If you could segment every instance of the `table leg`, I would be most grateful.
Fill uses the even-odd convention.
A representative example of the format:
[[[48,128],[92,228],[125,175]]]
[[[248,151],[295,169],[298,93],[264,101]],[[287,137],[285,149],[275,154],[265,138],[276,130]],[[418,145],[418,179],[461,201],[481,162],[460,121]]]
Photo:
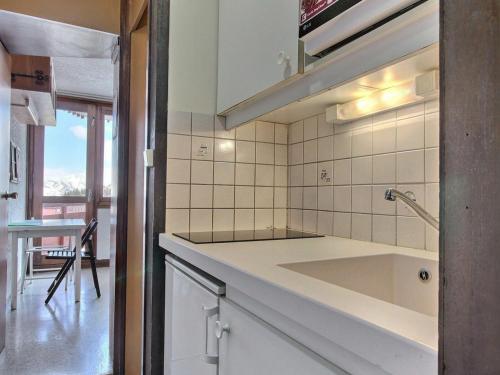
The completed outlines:
[[[75,302],[79,302],[80,301],[81,279],[81,247],[78,241],[80,235],[80,231],[76,231],[74,235],[74,242],[76,251],[75,256],[75,277],[74,281],[75,289]]]
[[[12,232],[11,235],[11,309],[14,310],[17,308],[17,290],[18,284],[17,286],[18,272],[18,236],[16,232]]]

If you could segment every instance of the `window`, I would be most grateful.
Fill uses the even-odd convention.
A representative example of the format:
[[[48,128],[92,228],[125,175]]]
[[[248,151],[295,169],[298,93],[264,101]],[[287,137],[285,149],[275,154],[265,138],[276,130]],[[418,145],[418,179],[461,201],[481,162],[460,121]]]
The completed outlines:
[[[103,162],[102,171],[103,169],[102,177],[103,181],[102,186],[102,198],[111,198],[111,193],[112,171],[111,169],[112,165],[112,144],[113,122],[113,116],[110,114],[104,114],[104,136],[103,159],[102,157]]]

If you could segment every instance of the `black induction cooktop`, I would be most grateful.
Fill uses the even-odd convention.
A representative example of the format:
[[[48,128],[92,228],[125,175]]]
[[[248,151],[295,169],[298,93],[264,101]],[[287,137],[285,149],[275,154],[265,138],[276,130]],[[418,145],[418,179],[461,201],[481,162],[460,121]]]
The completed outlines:
[[[172,233],[176,236],[196,244],[218,243],[231,242],[262,241],[267,240],[301,239],[308,238],[324,237],[318,234],[299,231],[286,229],[266,229],[264,230],[248,230],[226,231],[189,232],[181,233]]]

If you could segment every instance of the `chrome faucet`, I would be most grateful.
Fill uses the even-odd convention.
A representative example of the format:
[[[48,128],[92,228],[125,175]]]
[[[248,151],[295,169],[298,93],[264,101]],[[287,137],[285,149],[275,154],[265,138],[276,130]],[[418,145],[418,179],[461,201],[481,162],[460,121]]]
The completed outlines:
[[[404,203],[422,219],[436,230],[439,231],[439,221],[437,220],[422,207],[417,203],[415,197],[414,193],[410,191],[403,193],[400,191],[392,188],[385,191],[385,199],[389,201],[396,201],[397,197]]]

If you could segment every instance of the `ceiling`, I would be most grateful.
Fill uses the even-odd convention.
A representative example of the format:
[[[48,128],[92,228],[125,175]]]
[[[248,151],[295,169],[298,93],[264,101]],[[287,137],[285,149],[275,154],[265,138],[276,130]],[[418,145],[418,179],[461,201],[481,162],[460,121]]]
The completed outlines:
[[[260,117],[259,120],[287,124],[321,113],[324,113],[327,108],[335,104],[345,103],[366,96],[375,91],[391,87],[410,80],[423,73],[439,68],[439,50],[438,45],[433,45],[389,65],[372,72],[339,86],[328,89],[316,95],[305,98],[290,104]]]
[[[56,84],[56,91],[60,94],[107,100],[113,97],[113,66],[111,60],[112,51],[117,41],[116,35],[25,15],[4,11],[0,11],[0,39],[10,53],[15,54],[43,56],[53,57],[54,73]]]

